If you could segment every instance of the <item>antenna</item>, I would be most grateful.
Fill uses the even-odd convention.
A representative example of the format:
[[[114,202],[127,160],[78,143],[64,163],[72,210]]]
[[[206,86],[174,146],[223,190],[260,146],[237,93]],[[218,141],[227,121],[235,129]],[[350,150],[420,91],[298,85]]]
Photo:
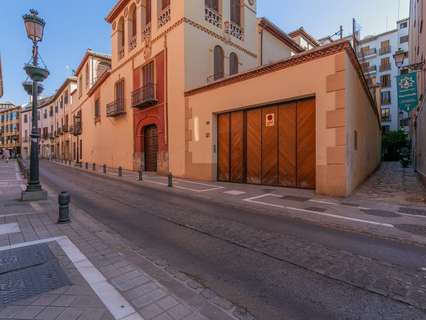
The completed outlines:
[[[400,14],[401,4],[401,0],[398,0],[398,20],[400,20]]]

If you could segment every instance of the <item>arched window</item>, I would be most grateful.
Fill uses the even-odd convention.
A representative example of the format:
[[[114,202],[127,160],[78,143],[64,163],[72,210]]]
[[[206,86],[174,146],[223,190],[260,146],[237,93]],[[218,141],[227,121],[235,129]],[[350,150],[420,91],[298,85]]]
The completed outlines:
[[[124,26],[124,19],[122,16],[119,20],[117,28],[117,36],[118,52],[119,58],[125,57],[124,56],[125,39]]]
[[[230,71],[230,75],[233,75],[238,73],[239,71],[239,63],[237,53],[236,55],[233,51],[230,55],[230,67],[229,65]]]
[[[214,80],[220,79],[224,77],[224,52],[222,48],[223,47],[217,46],[214,49]]]
[[[231,0],[230,3],[231,18],[231,22],[232,22],[240,26],[241,26],[241,4],[240,0]]]
[[[131,7],[130,6],[129,17],[128,25],[129,27],[129,37],[136,37],[137,31],[137,22],[136,11],[136,7],[133,3]]]

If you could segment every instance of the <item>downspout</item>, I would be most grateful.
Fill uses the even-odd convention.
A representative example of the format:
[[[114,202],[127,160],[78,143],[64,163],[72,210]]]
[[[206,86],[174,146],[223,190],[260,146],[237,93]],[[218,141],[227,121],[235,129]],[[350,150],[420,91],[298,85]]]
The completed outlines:
[[[264,31],[263,24],[260,24],[261,28],[260,41],[260,66],[264,65],[263,64],[263,33]]]
[[[165,144],[167,147],[167,157],[169,172],[170,170],[170,151],[169,138],[168,133],[169,135],[168,124],[168,55],[167,36],[167,32],[164,36],[164,83],[164,102],[165,116],[164,114],[165,120],[165,129],[164,127],[165,133],[164,135],[165,139]]]

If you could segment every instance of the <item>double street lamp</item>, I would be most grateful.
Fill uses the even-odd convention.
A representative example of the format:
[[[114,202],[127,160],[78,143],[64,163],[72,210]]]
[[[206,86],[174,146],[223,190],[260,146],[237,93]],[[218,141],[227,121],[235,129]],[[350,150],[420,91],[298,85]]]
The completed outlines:
[[[39,178],[39,167],[38,148],[39,142],[37,109],[38,107],[38,95],[42,92],[43,88],[39,82],[43,81],[49,76],[49,71],[39,65],[38,43],[43,40],[45,21],[39,16],[37,11],[32,9],[29,13],[23,16],[26,31],[28,38],[33,42],[32,55],[32,62],[25,65],[24,69],[28,76],[31,78],[32,82],[26,80],[23,84],[24,88],[28,94],[32,96],[32,129],[30,134],[31,140],[30,173],[28,183],[26,190],[22,192],[22,200],[29,201],[43,200],[47,199],[47,192],[42,189]]]

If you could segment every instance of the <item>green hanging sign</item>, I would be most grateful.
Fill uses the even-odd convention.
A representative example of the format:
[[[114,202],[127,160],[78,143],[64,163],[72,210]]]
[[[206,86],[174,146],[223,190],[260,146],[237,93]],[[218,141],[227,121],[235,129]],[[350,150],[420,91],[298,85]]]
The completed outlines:
[[[398,99],[399,109],[408,113],[412,110],[417,107],[418,102],[417,79],[417,72],[412,72],[410,73],[401,75],[397,77]]]

